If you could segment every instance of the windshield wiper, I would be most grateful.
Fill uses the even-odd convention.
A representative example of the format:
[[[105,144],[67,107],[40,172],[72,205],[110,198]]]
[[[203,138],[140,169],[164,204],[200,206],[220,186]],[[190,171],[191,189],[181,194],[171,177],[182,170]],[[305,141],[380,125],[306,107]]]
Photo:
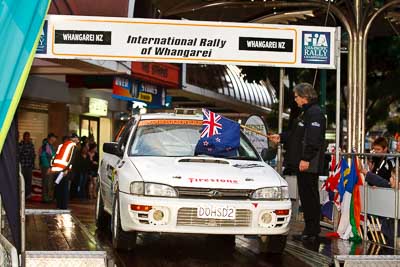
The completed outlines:
[[[243,160],[258,161],[258,158],[251,157],[247,156],[230,156],[232,157],[227,157],[227,159],[234,159]]]

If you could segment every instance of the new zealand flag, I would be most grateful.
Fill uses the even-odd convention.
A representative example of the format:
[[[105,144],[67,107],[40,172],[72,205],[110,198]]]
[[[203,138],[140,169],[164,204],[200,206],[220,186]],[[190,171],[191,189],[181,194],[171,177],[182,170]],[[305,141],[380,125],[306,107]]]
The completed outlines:
[[[195,155],[203,154],[212,156],[221,157],[231,157],[237,155],[237,151],[240,145],[240,125],[236,122],[219,115],[206,109],[203,109],[203,126],[199,141],[198,142],[195,149]]]

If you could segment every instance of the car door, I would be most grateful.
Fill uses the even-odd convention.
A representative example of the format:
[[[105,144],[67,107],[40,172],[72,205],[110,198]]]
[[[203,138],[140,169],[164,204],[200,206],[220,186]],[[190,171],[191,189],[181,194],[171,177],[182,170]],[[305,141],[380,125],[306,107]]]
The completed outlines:
[[[118,166],[123,162],[123,158],[125,154],[125,151],[129,137],[134,125],[134,119],[131,119],[127,124],[124,129],[119,136],[117,144],[118,149],[122,152],[122,156],[106,153],[104,155],[104,160],[102,168],[105,174],[102,180],[102,193],[104,204],[106,209],[110,211],[112,210],[113,199],[114,193],[114,189],[117,173]]]

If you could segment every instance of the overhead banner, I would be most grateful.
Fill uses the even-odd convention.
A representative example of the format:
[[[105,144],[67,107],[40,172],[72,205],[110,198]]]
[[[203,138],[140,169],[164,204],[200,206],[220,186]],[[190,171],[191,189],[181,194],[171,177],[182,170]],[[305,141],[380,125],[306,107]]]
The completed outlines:
[[[39,50],[36,56],[42,58],[74,58],[155,62],[165,62],[207,64],[228,64],[285,67],[335,69],[335,58],[336,28],[286,25],[193,21],[127,18],[97,17],[53,15],[48,15],[43,33],[47,35],[42,46],[48,48]]]

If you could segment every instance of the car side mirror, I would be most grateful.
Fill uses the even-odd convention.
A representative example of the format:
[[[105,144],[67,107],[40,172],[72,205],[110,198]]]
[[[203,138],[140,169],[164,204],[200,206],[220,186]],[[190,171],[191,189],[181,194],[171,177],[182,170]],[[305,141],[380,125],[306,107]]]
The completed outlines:
[[[261,154],[263,160],[266,161],[270,161],[274,159],[276,157],[277,153],[277,149],[276,148],[268,147],[270,148],[266,148],[262,149]]]
[[[103,146],[103,152],[115,155],[119,157],[122,157],[123,154],[121,150],[119,149],[118,144],[118,143],[111,142],[109,143],[104,143]]]

